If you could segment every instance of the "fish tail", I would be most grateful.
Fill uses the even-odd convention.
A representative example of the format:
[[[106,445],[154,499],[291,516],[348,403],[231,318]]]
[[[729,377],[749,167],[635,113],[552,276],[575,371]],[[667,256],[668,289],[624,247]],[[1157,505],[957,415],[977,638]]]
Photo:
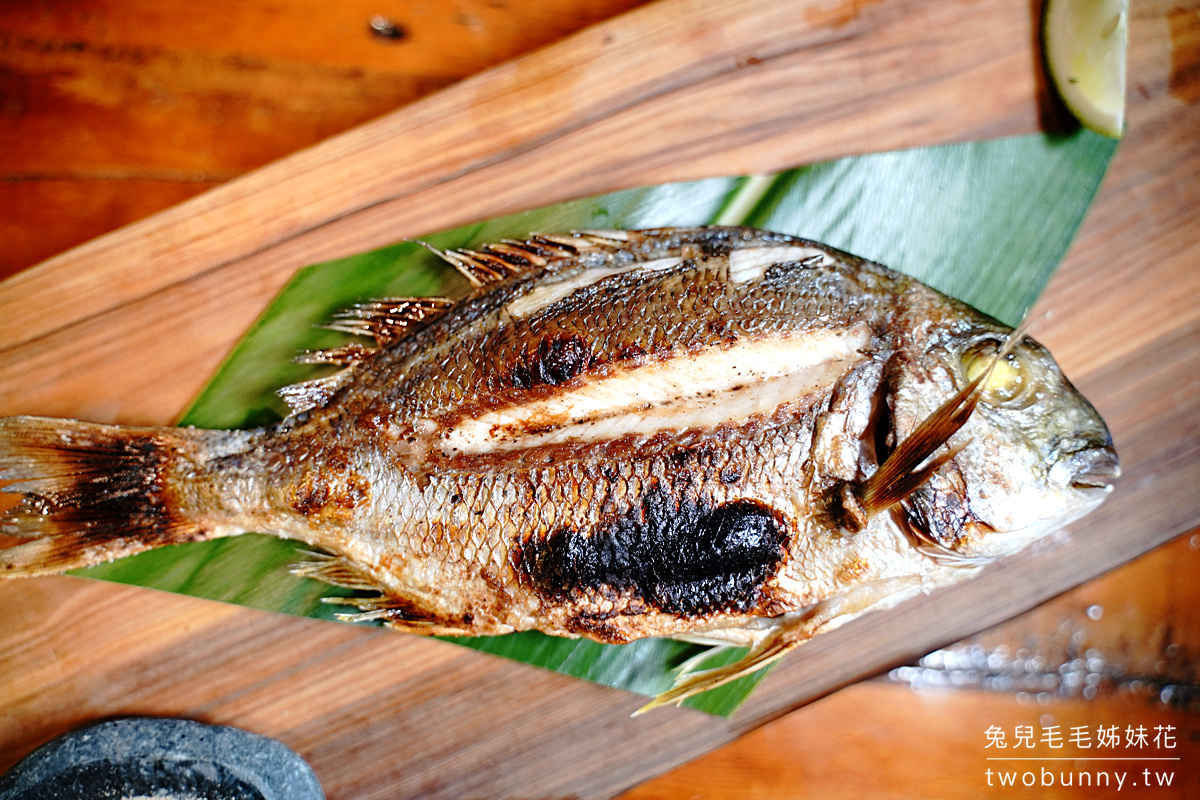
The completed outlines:
[[[164,545],[210,538],[212,534],[200,523],[180,511],[179,502],[172,497],[168,475],[190,450],[195,450],[204,431],[167,428],[128,428],[60,419],[29,417],[0,418],[0,492],[24,495],[0,517],[0,536],[29,540],[0,550],[0,578],[46,575],[105,562]]]

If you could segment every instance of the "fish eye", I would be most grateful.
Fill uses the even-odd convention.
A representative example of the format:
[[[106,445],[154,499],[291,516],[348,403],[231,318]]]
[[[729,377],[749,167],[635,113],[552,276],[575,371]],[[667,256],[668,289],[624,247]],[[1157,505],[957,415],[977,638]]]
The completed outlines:
[[[1031,367],[1026,356],[1017,348],[996,363],[982,385],[982,399],[991,405],[1013,408],[1025,408],[1037,398],[1033,388],[1034,380]],[[969,382],[974,380],[991,366],[1002,345],[999,341],[989,339],[974,344],[963,353],[962,360],[965,378]]]

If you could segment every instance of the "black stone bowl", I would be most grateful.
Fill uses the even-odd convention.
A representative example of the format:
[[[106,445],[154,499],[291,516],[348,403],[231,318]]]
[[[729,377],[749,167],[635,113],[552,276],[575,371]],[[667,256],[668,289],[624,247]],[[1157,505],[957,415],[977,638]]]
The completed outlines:
[[[0,779],[0,800],[261,800],[324,800],[324,793],[311,768],[296,753],[278,741],[238,729],[177,719],[131,718],[105,722],[72,731],[36,750]]]

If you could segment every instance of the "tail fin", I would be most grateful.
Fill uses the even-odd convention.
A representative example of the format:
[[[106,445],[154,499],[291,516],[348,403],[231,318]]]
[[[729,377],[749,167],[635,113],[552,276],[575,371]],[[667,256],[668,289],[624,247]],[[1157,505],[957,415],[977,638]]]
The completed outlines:
[[[0,551],[0,578],[52,574],[116,559],[168,544],[207,538],[199,524],[180,518],[164,487],[164,469],[179,458],[180,450],[188,445],[188,431],[168,428],[130,428],[37,417],[0,418],[0,482],[16,480],[0,490],[25,496],[0,518],[0,535],[32,540]]]

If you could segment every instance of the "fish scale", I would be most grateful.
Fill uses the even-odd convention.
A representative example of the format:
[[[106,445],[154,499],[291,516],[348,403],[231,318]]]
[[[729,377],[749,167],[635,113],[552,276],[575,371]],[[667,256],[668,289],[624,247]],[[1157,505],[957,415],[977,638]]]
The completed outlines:
[[[282,390],[294,413],[277,425],[250,431],[118,427],[32,417],[0,418],[0,478],[24,499],[0,519],[0,532],[27,540],[0,552],[0,577],[47,574],[181,542],[260,532],[296,539],[321,553],[294,572],[356,591],[338,602],[358,609],[345,616],[419,634],[492,635],[528,629],[613,643],[665,635],[750,648],[736,664],[683,674],[656,702],[672,702],[756,670],[823,631],[862,614],[975,575],[984,563],[1020,549],[1099,504],[1119,470],[1105,424],[1038,343],[903,275],[816,242],[766,231],[716,227],[548,234],[441,255],[476,287],[464,299],[387,297],[335,316],[331,328],[375,340],[303,355],[304,362],[342,365],[339,373]]]

